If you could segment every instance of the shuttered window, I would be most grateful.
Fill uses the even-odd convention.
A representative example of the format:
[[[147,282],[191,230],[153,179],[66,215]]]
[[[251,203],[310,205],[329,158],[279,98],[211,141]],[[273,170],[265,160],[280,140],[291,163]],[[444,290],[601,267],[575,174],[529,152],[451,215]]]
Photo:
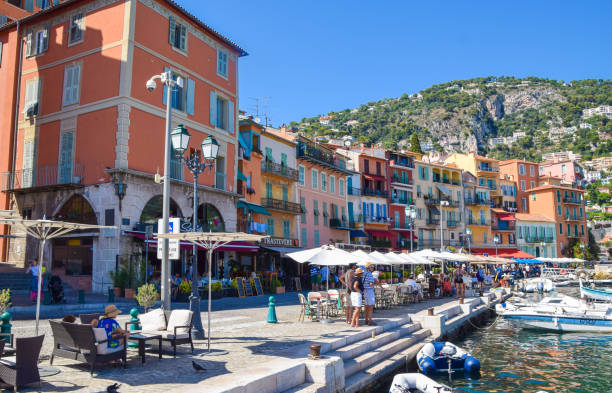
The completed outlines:
[[[77,63],[69,65],[65,68],[64,81],[63,104],[65,106],[75,104],[79,102],[80,82],[81,69],[81,65]]]
[[[234,133],[235,125],[235,105],[232,101],[220,96],[215,92],[210,92],[210,120],[212,126],[229,131],[230,133]]]
[[[187,35],[186,26],[177,22],[175,17],[171,16],[169,19],[169,43],[174,47],[181,50],[186,51],[187,49]]]
[[[74,15],[70,18],[69,39],[69,44],[72,44],[80,42],[83,40],[84,24],[84,13],[79,13]]]
[[[217,57],[217,73],[222,76],[227,77],[228,63],[228,56],[226,52],[222,50],[219,49],[217,52],[218,56]]]
[[[35,175],[34,171],[35,151],[35,140],[31,140],[24,142],[23,161],[22,184],[23,188],[31,187],[35,186],[34,181]]]
[[[41,29],[34,31],[30,31],[26,36],[26,49],[25,49],[27,57],[38,55],[48,50],[49,30],[48,26]]]
[[[74,131],[62,133],[60,139],[60,150],[58,174],[58,183],[63,184],[72,183],[73,165],[74,135]]]
[[[23,112],[26,118],[30,118],[34,116],[38,115],[39,104],[40,86],[40,80],[33,80],[26,83],[26,92],[25,103]]]

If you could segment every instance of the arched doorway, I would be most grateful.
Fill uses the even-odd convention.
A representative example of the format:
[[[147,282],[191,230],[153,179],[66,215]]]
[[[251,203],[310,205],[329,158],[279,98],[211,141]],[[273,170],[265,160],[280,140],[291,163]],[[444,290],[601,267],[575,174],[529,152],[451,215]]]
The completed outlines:
[[[140,219],[139,221],[141,224],[154,225],[155,229],[154,231],[156,232],[158,219],[162,218],[163,208],[163,199],[162,195],[158,195],[151,198],[146,204],[141,213]],[[170,217],[183,217],[182,213],[177,203],[170,197],[170,204],[169,209],[170,213]]]
[[[218,210],[214,205],[207,203],[203,203],[198,208],[198,223],[202,228],[203,232],[225,232],[225,226],[224,221],[222,216]]]
[[[53,240],[52,263],[52,271],[54,275],[58,275],[64,279],[68,277],[74,278],[68,280],[73,287],[75,283],[78,287],[84,289],[91,288],[91,278],[93,267],[93,245],[94,237],[97,236],[97,230],[83,230],[73,232],[65,237],[58,238]],[[66,201],[54,216],[55,220],[78,223],[97,225],[97,217],[94,210],[87,200],[81,194],[75,194]]]

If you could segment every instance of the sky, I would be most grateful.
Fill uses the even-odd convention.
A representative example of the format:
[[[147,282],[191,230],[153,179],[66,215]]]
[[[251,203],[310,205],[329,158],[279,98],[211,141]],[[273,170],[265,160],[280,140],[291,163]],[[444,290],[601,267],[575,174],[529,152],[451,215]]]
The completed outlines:
[[[437,83],[490,75],[523,77],[532,76],[568,81],[587,78],[612,79],[612,1],[563,0],[449,1],[424,0],[420,1],[359,1],[329,0],[325,1],[227,0],[219,1],[177,0],[189,11],[246,50],[250,54],[239,59],[239,107],[248,113],[255,114],[257,99],[261,119],[265,111],[274,126],[334,111],[357,107],[368,102],[415,93]]]

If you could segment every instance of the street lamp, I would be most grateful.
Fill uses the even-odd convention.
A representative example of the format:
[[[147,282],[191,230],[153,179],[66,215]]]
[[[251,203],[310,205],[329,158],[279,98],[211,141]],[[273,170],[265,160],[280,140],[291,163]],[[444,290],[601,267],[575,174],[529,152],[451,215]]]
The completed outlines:
[[[472,229],[468,227],[467,229],[466,227],[466,237],[468,241],[468,251],[470,255],[471,253],[471,241]]]
[[[495,245],[496,253],[496,258],[498,255],[498,244],[500,243],[500,239],[501,240],[499,235],[495,235],[493,240]]]
[[[450,205],[449,201],[444,200],[441,197],[440,199],[440,240],[441,238],[440,252],[444,252],[443,237],[443,221],[442,219],[443,215],[442,216],[443,209],[442,211],[443,206],[448,206]],[[443,259],[442,261],[442,273],[444,273],[445,269],[445,263]]]
[[[164,165],[163,188],[162,227],[157,229],[160,234],[167,234],[169,227],[169,210],[170,188],[170,139],[172,91],[175,86],[183,88],[183,79],[180,77],[173,78],[173,72],[171,69],[163,73],[152,77],[146,82],[146,89],[151,92],[156,89],[156,80],[158,80],[167,87],[166,108],[166,118],[164,148]],[[171,304],[169,264],[169,238],[162,238],[161,294],[161,304],[163,309],[169,311],[171,308]]]
[[[193,175],[193,213],[192,232],[197,232],[197,226],[198,200],[197,193],[198,175],[204,172],[207,168],[211,169],[214,168],[219,146],[215,139],[210,135],[202,142],[201,147],[203,157],[202,161],[198,152],[191,153],[189,157],[185,157],[184,152],[188,149],[190,136],[187,130],[181,123],[171,133],[172,146],[175,152],[175,158],[184,163],[186,167]],[[191,270],[192,282],[190,300],[190,309],[193,313],[194,321],[193,320],[194,336],[199,339],[204,339],[203,329],[200,312],[200,300],[198,288],[197,271],[197,245],[193,244],[193,256]],[[208,284],[210,293],[211,282],[209,273],[209,280]]]
[[[405,208],[405,219],[408,220],[408,221],[410,228],[409,234],[410,238],[410,251],[412,254],[413,250],[413,246],[414,220],[416,217],[417,213],[414,205],[410,205]],[[414,276],[414,264],[412,264],[412,273]]]

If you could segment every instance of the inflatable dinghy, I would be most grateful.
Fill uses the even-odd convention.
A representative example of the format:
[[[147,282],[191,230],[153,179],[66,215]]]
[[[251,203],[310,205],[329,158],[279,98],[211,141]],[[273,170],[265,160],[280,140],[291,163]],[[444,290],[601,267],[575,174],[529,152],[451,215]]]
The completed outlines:
[[[416,357],[419,369],[425,374],[432,374],[449,370],[449,360],[451,370],[455,371],[460,370],[470,373],[474,373],[480,371],[480,361],[471,355],[466,351],[449,342],[432,342],[424,345],[418,353]]]
[[[390,388],[390,393],[406,393],[410,392],[431,393],[439,393],[452,392],[454,390],[445,385],[435,381],[423,374],[417,373],[406,373],[404,374],[399,374],[395,375]]]

